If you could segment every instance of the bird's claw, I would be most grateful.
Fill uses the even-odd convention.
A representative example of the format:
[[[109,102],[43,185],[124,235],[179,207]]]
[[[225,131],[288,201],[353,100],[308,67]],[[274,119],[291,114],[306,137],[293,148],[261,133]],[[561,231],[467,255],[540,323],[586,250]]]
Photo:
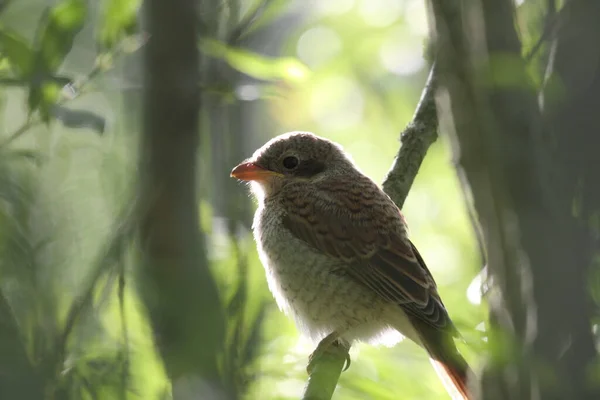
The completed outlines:
[[[348,351],[350,349],[347,349],[346,352],[344,368],[343,367],[342,372],[345,372],[350,367],[351,363],[351,359],[350,355]]]
[[[341,372],[347,371],[351,364],[351,358],[349,354],[349,350],[350,346],[334,332],[323,339],[318,345],[314,352],[309,357],[309,361],[307,367],[307,372],[310,376],[320,357],[321,357],[326,353],[336,353],[343,352],[345,358],[344,367]]]

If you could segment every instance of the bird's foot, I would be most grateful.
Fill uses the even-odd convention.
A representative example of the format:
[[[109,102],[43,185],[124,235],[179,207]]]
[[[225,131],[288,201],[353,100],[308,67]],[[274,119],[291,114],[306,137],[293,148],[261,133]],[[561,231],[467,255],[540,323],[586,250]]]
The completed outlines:
[[[317,347],[313,353],[309,357],[309,361],[307,367],[307,372],[310,376],[319,359],[328,353],[333,356],[342,355],[345,357],[345,364],[342,372],[347,370],[350,367],[351,359],[349,354],[350,344],[341,338],[337,332],[333,332],[320,341]]]

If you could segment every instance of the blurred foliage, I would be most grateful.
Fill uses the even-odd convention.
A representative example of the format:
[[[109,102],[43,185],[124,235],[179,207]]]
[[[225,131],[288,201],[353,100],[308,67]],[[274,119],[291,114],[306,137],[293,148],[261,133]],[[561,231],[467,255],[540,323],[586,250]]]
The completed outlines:
[[[98,31],[98,42],[105,48],[112,48],[131,33],[135,32],[137,13],[142,0],[106,0],[102,2],[103,11],[101,14],[101,19]]]
[[[308,69],[295,58],[269,59],[258,54],[250,52],[246,50],[228,46],[222,42],[214,39],[202,39],[200,42],[200,48],[202,52],[208,56],[226,61],[232,68],[258,79],[269,80],[288,80],[294,82],[304,80],[309,73]]]
[[[52,392],[55,398],[94,399],[134,398],[161,399],[170,397],[168,380],[152,342],[152,334],[130,281],[132,243],[124,215],[131,204],[138,127],[139,49],[147,38],[138,29],[139,0],[63,1],[18,0],[1,9],[0,38],[0,202],[0,370],[12,373],[5,379],[0,373],[0,398],[19,392],[33,399]],[[381,182],[398,149],[398,133],[410,119],[427,74],[423,52],[426,44],[427,20],[424,3],[416,0],[333,0],[309,3],[276,1],[203,1],[199,18],[206,25],[198,45],[206,63],[218,67],[203,72],[204,97],[221,115],[204,109],[199,186],[201,226],[208,240],[208,254],[229,318],[226,350],[220,361],[224,381],[236,396],[251,399],[297,399],[306,380],[305,365],[314,345],[299,336],[292,322],[277,309],[269,293],[250,232],[249,201],[245,187],[229,181],[228,170],[271,136],[290,130],[309,130],[341,143],[367,175]],[[460,348],[475,368],[485,349],[483,328],[486,314],[477,285],[469,287],[482,265],[447,144],[443,137],[431,148],[404,207],[412,237],[436,279],[444,302],[466,341]],[[358,345],[351,350],[353,366],[342,375],[335,399],[443,399],[446,395],[424,352],[409,342],[389,349]],[[534,48],[546,19],[542,0],[525,0],[518,10],[526,51]],[[234,206],[226,209],[215,193],[233,200]],[[213,154],[219,137],[223,140],[221,151]],[[544,76],[537,66],[530,73]],[[105,132],[101,137],[88,131]]]
[[[83,27],[87,10],[85,0],[65,0],[46,10],[40,20],[34,42],[34,52],[30,74],[23,76],[30,80],[30,88],[28,102],[30,112],[35,112],[39,108],[42,115],[42,119],[47,122],[50,116],[50,108],[57,102],[61,87],[53,81],[46,78],[52,76],[62,64],[66,55],[70,52],[76,35]]]

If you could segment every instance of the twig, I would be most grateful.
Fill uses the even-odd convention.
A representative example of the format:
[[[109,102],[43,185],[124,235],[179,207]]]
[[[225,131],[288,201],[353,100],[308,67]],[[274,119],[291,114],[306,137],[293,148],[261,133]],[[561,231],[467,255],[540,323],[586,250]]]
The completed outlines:
[[[119,265],[118,290],[119,307],[122,341],[123,350],[121,370],[121,399],[125,400],[127,398],[130,361],[129,356],[130,347],[129,342],[129,337],[127,319],[125,307],[125,289],[126,281],[125,275],[126,273],[124,260],[120,260]]]
[[[130,237],[134,226],[128,207],[116,220],[117,227],[114,234],[107,243],[105,248],[100,251],[85,288],[72,302],[68,311],[64,328],[61,334],[57,339],[55,346],[56,355],[55,360],[57,372],[60,372],[65,360],[68,341],[84,309],[91,304],[97,284],[100,280],[107,272],[122,256],[124,245],[124,241]]]
[[[314,366],[310,373],[308,381],[302,400],[327,400],[331,399],[344,366],[347,358],[349,349],[343,346],[329,346],[319,357],[315,362]]]
[[[8,145],[28,131],[32,127],[40,123],[42,121],[38,118],[30,117],[18,128],[8,137],[0,143],[0,150]]]
[[[437,139],[438,120],[435,101],[436,77],[436,68],[434,63],[431,68],[429,76],[412,120],[405,129],[400,137],[402,145],[383,183],[383,189],[401,209],[421,164],[429,147]],[[342,346],[329,346],[314,363],[309,375],[309,379],[304,393],[303,400],[328,400],[332,396],[347,358],[349,349]]]
[[[437,138],[438,120],[435,101],[436,80],[436,67],[434,63],[412,120],[401,134],[401,147],[383,183],[383,189],[401,209],[428,149]]]
[[[91,70],[82,78],[78,80],[72,80],[64,85],[59,99],[56,101],[55,106],[59,106],[63,105],[85,93],[84,92],[86,85],[102,72],[108,69],[106,65],[101,62],[97,62]],[[0,150],[6,147],[25,133],[31,128],[43,122],[38,112],[28,116],[28,119],[4,140],[0,141]],[[114,50],[108,53],[109,58],[114,58],[126,51],[125,47],[126,43],[123,40]],[[141,45],[145,44],[148,35],[141,35],[139,40]],[[75,95],[68,95],[66,90],[68,87]],[[57,81],[59,82],[63,80],[62,77]],[[48,78],[53,80],[53,77]]]
[[[262,0],[255,8],[246,15],[244,17],[228,36],[227,43],[229,44],[233,44],[239,40],[248,30],[252,23],[262,14],[272,1],[273,0]]]

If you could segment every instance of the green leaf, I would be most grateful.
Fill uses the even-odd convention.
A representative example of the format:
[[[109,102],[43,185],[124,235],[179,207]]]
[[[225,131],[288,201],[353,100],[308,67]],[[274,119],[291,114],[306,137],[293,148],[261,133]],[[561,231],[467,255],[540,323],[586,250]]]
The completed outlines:
[[[9,60],[10,68],[18,77],[24,77],[30,74],[33,56],[33,50],[24,38],[17,34],[4,28],[0,28],[0,53]]]
[[[0,85],[6,86],[19,87],[26,87],[30,86],[30,79],[21,78],[17,78],[0,74]],[[47,81],[51,81],[61,86],[65,86],[73,81],[71,78],[64,76],[57,75],[55,76],[51,76],[47,77]]]
[[[106,122],[105,118],[90,111],[72,109],[58,105],[53,108],[52,113],[54,117],[62,122],[64,126],[71,128],[89,128],[100,134],[104,133]]]
[[[49,75],[57,70],[62,64],[65,58],[72,48],[75,36],[83,28],[87,12],[87,5],[85,0],[64,0],[49,10],[45,15],[40,24],[41,28],[38,40],[36,59],[38,72],[45,72],[45,75]]]
[[[271,58],[260,55],[244,49],[229,46],[217,40],[211,39],[203,39],[200,44],[200,49],[206,54],[212,57],[224,60],[233,68],[243,73],[258,79],[269,80],[279,80],[281,79],[292,82],[299,82],[305,80],[310,73],[308,67],[296,59],[291,57],[277,58]]]
[[[57,102],[60,95],[61,87],[54,82],[50,81],[45,81],[40,84],[33,81],[30,90],[28,100],[30,114],[39,108],[43,122],[49,123],[52,108]]]
[[[521,34],[522,46],[525,54],[529,53],[540,37],[540,35],[544,29],[545,21],[547,17],[547,2],[544,0],[529,0],[524,2],[518,7],[518,11],[516,14],[518,27]]]
[[[103,11],[101,15],[100,27],[98,35],[98,40],[101,46],[105,48],[112,48],[117,43],[133,32],[136,26],[136,19],[137,13],[141,4],[141,0],[104,0],[104,4]]]
[[[84,25],[87,12],[87,2],[83,0],[64,0],[55,6],[49,9],[41,19],[36,48],[34,73],[32,77],[28,102],[30,114],[40,108],[44,122],[49,122],[50,110],[59,98],[60,88],[53,82],[48,82],[62,64],[71,50],[75,37]]]

